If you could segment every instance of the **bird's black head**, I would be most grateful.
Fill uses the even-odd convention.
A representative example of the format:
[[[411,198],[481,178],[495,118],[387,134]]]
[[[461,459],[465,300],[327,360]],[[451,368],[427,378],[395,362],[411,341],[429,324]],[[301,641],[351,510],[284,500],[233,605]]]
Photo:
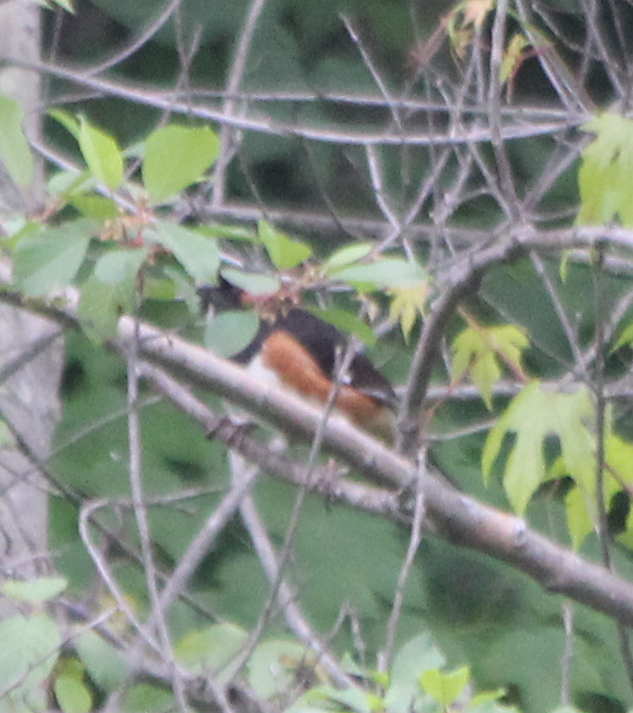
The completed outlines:
[[[209,285],[205,285],[198,288],[198,294],[200,298],[201,311],[205,314],[212,308],[217,313],[243,308],[243,303],[244,291],[233,285],[220,275],[217,286]]]

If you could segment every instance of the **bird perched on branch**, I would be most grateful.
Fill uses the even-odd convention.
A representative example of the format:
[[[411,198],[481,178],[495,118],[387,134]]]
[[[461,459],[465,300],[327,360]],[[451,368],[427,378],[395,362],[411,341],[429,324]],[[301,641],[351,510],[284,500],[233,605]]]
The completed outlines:
[[[245,366],[255,375],[269,382],[285,386],[312,403],[325,405],[334,387],[338,368],[349,341],[347,336],[337,328],[309,312],[287,304],[279,305],[273,312],[269,309],[262,315],[259,331],[249,345],[232,359]],[[364,354],[353,354],[348,370],[340,376],[335,409],[353,423],[372,434],[389,441],[393,438],[394,419],[397,397],[390,383]],[[218,312],[242,308],[255,300],[247,294],[221,277],[219,287],[201,287],[200,294],[205,313],[210,306]]]

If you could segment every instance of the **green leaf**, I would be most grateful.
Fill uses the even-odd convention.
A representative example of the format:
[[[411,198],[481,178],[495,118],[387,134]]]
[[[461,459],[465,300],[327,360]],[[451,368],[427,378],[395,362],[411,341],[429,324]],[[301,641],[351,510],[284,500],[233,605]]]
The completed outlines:
[[[404,288],[394,287],[389,290],[389,294],[393,296],[389,309],[390,319],[395,322],[399,322],[405,342],[408,342],[409,337],[412,330],[419,315],[423,317],[430,289],[427,280],[412,287]]]
[[[96,181],[88,169],[86,169],[79,174],[69,171],[59,171],[51,176],[47,182],[47,190],[53,197],[66,200],[70,200],[73,196],[83,194],[87,191],[95,190]]]
[[[146,140],[142,171],[144,184],[151,199],[155,202],[161,202],[181,191],[202,178],[204,174],[217,158],[219,151],[219,140],[215,132],[208,126],[195,128],[174,124],[155,130]]]
[[[452,350],[454,355],[451,370],[451,381],[456,384],[469,369],[473,380],[479,391],[488,409],[492,411],[492,390],[494,385],[501,377],[501,363],[510,364],[517,372],[522,373],[521,358],[522,351],[529,346],[529,341],[522,329],[514,325],[466,327],[453,341]]]
[[[161,221],[156,223],[156,232],[147,232],[147,237],[154,239],[173,254],[176,259],[197,284],[215,283],[220,265],[220,256],[218,247],[215,240],[205,237],[196,231],[176,224]]]
[[[468,683],[470,676],[470,670],[468,666],[464,666],[449,673],[443,673],[438,668],[428,670],[422,673],[420,677],[420,683],[424,690],[428,693],[443,707],[447,707],[453,704],[462,692]]]
[[[633,324],[629,324],[622,332],[611,351],[613,352],[625,345],[625,344],[630,345],[633,343]]]
[[[15,101],[5,96],[0,96],[0,157],[11,179],[19,186],[23,187],[29,185],[33,177],[34,163],[30,148],[23,131],[24,112],[21,106]]]
[[[276,230],[269,222],[261,220],[258,224],[258,235],[275,267],[282,270],[291,269],[299,265],[309,258],[312,254],[312,249],[306,244],[300,241],[295,240],[284,234]]]
[[[107,693],[112,692],[123,684],[128,675],[124,659],[118,650],[95,632],[90,630],[83,631],[73,639],[74,645],[80,658],[93,681]]]
[[[493,465],[500,451],[504,437],[512,431],[517,436],[505,466],[503,483],[511,505],[518,514],[523,515],[531,497],[542,482],[548,479],[544,454],[544,441],[550,434],[558,438],[566,471],[584,488],[587,493],[591,492],[595,476],[595,439],[589,428],[594,417],[594,410],[590,394],[585,387],[575,386],[573,390],[564,393],[544,388],[537,379],[528,384],[511,402],[488,435],[482,454],[482,467],[484,480],[488,480]]]
[[[47,112],[48,115],[59,123],[79,142],[80,132],[80,122],[72,113],[59,109],[52,109]]]
[[[90,224],[86,221],[80,220],[74,223],[67,224],[62,228],[45,228],[34,235],[26,237],[18,243],[14,255],[14,276],[17,287],[31,297],[41,297],[71,284],[83,262],[90,241],[89,230]]]
[[[621,437],[610,432],[605,433],[605,457],[608,468],[608,473],[611,477],[606,481],[609,483],[616,483],[619,487],[622,484],[629,485],[633,485],[633,444],[625,440]],[[608,497],[612,495],[618,489],[610,491],[608,490],[604,493]]]
[[[274,294],[279,290],[281,285],[279,279],[269,275],[244,272],[233,268],[222,268],[221,275],[229,282],[250,295],[256,296]]]
[[[506,695],[506,690],[501,688],[491,691],[485,691],[474,695],[470,703],[469,713],[475,713],[476,710],[484,706],[489,706],[489,705],[497,702]],[[501,709],[497,707],[490,710],[490,713]],[[509,712],[505,705],[501,710]]]
[[[335,251],[324,263],[322,269],[324,273],[329,276],[333,276],[341,269],[359,261],[369,255],[375,246],[371,243],[356,243],[354,244],[345,246]]]
[[[425,282],[426,276],[421,267],[416,263],[399,258],[384,257],[368,264],[346,267],[336,273],[336,279],[363,287],[369,285],[379,288],[414,288]]]
[[[318,686],[307,691],[305,695],[296,700],[291,707],[287,709],[287,713],[327,713],[331,711],[352,711],[356,713],[373,713],[382,709],[382,702],[378,696],[356,687],[351,687],[347,689],[338,689],[332,686]]]
[[[55,597],[65,590],[68,584],[66,579],[62,577],[38,577],[37,579],[21,581],[15,580],[7,580],[0,588],[1,593],[15,600],[33,603],[42,603]]]
[[[181,293],[178,288],[174,282],[174,280],[167,277],[162,278],[153,276],[146,274],[143,280],[143,294],[147,299],[165,301],[172,301],[181,296],[186,302],[189,295],[189,290],[186,297]],[[197,316],[199,313],[199,303],[196,299],[196,308],[194,312]],[[192,299],[195,294],[193,288],[191,294]],[[184,277],[182,276],[184,283]]]
[[[629,492],[633,486],[633,444],[614,434],[610,433],[605,436],[605,456],[607,468],[605,470],[605,501],[610,502],[614,494],[624,488]],[[628,513],[625,532],[618,536],[618,541],[633,549],[633,510],[630,509]]]
[[[188,669],[192,673],[203,673],[207,675],[218,671],[232,660],[248,639],[246,630],[229,623],[211,626],[202,630],[194,631],[183,638],[174,648],[174,652],[177,662]],[[222,678],[222,670],[217,679],[219,684],[223,683]]]
[[[579,185],[581,204],[577,222],[583,224],[603,225],[618,217],[624,227],[633,227],[633,202],[630,197],[633,193],[633,121],[617,114],[606,112],[583,126],[584,130],[596,134],[596,139],[583,150],[579,174]]]
[[[310,312],[341,330],[357,337],[369,347],[373,347],[377,340],[374,331],[361,319],[356,315],[341,309],[334,308],[326,309],[321,309],[306,307],[305,309]]]
[[[80,117],[79,141],[81,152],[88,167],[97,180],[113,191],[117,189],[123,180],[123,156],[115,138],[90,124],[84,117]]]
[[[113,220],[119,217],[119,212],[116,203],[112,200],[103,196],[91,194],[79,194],[73,196],[68,202],[86,217],[94,219],[102,223],[108,220]]]
[[[608,424],[604,439],[606,466],[603,479],[603,491],[605,503],[609,504],[616,493],[633,484],[633,445],[625,441],[620,437],[610,432]],[[587,484],[580,483],[569,491],[565,497],[565,507],[568,529],[574,549],[579,549],[587,536],[595,529],[598,519],[598,512],[593,481]],[[552,466],[550,474],[551,478],[559,478],[570,474],[560,456]],[[618,537],[623,544],[628,544],[626,532]]]
[[[532,45],[529,41],[523,34],[516,32],[507,44],[499,71],[500,79],[501,83],[504,84],[513,77],[523,61],[526,57],[526,49]]]
[[[588,535],[594,530],[595,522],[595,508],[593,508],[593,519],[582,489],[579,487],[574,487],[569,491],[565,497],[565,510],[568,530],[574,550],[578,550]]]
[[[50,0],[53,4],[58,6],[70,13],[75,15],[75,11],[72,0]]]
[[[414,704],[419,698],[421,694],[419,683],[419,677],[427,670],[441,667],[445,665],[445,659],[438,649],[430,633],[425,632],[404,645],[395,656],[391,674],[391,683],[385,695],[384,706],[389,713],[408,713],[412,710],[419,710]]]
[[[260,322],[258,314],[254,311],[228,311],[215,315],[205,328],[203,340],[206,348],[224,358],[229,358],[237,354],[249,344],[258,332]]]
[[[61,8],[72,14],[76,14],[71,0],[34,0],[37,4],[46,9],[54,9],[56,6]]]
[[[128,249],[114,249],[107,252],[100,257],[95,264],[94,273],[95,277],[102,282],[111,283],[118,283],[135,279],[139,271],[146,260],[149,252],[146,248],[130,248]]]
[[[205,225],[199,227],[199,231],[204,235],[215,238],[241,241],[258,242],[258,237],[253,229],[235,225]]]
[[[268,700],[288,692],[296,682],[298,673],[302,667],[314,665],[314,657],[309,655],[305,646],[296,642],[281,639],[262,642],[257,646],[248,663],[248,683],[259,698]]]
[[[96,344],[100,344],[103,340],[115,336],[118,322],[122,313],[131,312],[134,306],[135,280],[131,279],[125,282],[114,283],[101,281],[93,274],[81,285],[78,312],[82,327],[87,336]]]
[[[55,678],[54,687],[54,691],[57,702],[63,713],[89,713],[92,709],[93,702],[90,690],[86,685],[80,676],[63,674]]]
[[[3,226],[3,233],[0,237],[0,249],[6,249],[12,252],[18,243],[27,236],[37,234],[41,229],[41,225],[39,222],[29,221],[26,216],[14,214],[13,216],[7,218]]]
[[[4,643],[0,649],[0,691],[15,701],[29,701],[32,697],[36,698],[43,693],[42,684],[49,679],[58,657],[62,642],[60,633],[56,624],[47,614],[35,614],[27,617],[17,616],[0,621],[0,640]]]
[[[132,687],[132,688],[125,692],[121,709],[127,713],[141,713],[170,711],[178,708],[171,691],[144,683],[142,683]]]
[[[295,699],[291,706],[286,709],[285,713],[331,713],[331,711],[354,711],[358,713],[371,713],[382,709],[382,702],[376,695],[366,692],[359,688],[354,687],[343,690],[326,685],[309,688],[304,694]]]

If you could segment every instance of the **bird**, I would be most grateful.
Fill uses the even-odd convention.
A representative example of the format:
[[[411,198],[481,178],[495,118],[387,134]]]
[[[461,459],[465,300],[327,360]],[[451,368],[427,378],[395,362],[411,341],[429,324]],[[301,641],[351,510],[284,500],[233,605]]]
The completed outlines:
[[[310,312],[282,301],[274,311],[268,310],[261,317],[259,330],[249,345],[232,357],[233,361],[245,367],[255,376],[269,383],[286,387],[311,403],[324,406],[333,391],[340,360],[349,343],[349,338],[336,327]],[[363,353],[354,353],[346,373],[340,378],[334,407],[336,411],[357,427],[389,443],[393,441],[397,397],[392,385]],[[255,300],[244,291],[220,276],[218,285],[198,288],[204,313],[211,308],[216,312],[241,309]]]

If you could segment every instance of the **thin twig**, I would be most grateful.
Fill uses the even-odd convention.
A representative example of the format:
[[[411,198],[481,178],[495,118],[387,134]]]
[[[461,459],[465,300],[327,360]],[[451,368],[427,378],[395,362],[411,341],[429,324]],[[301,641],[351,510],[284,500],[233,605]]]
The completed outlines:
[[[563,622],[565,635],[564,642],[564,648],[560,663],[561,673],[561,679],[560,702],[562,706],[568,706],[571,702],[571,682],[572,666],[574,650],[574,629],[573,624],[574,606],[572,602],[566,600],[561,604]]]
[[[182,0],[170,0],[158,15],[154,21],[149,23],[145,30],[135,37],[127,46],[120,49],[111,57],[98,64],[93,66],[86,72],[88,76],[95,76],[110,68],[115,66],[131,56],[146,45],[168,21],[177,10]]]
[[[415,503],[407,551],[400,570],[394,596],[391,610],[386,629],[385,642],[379,662],[379,670],[386,673],[390,671],[392,665],[397,632],[404,603],[404,593],[406,584],[415,562],[415,558],[421,544],[424,530],[425,512],[424,496],[421,486],[421,481],[426,475],[426,466],[427,450],[423,447],[418,456],[418,470],[413,488],[413,493],[415,497]]]
[[[224,119],[221,123],[220,140],[220,153],[215,165],[214,178],[214,184],[211,199],[211,205],[216,208],[224,204],[226,196],[226,173],[229,165],[238,148],[241,135],[236,126],[233,129],[228,121],[237,115],[237,102],[236,98],[246,69],[246,65],[250,48],[260,16],[264,8],[266,0],[252,0],[239,35],[239,39],[227,80],[226,97],[223,109],[223,115]],[[245,112],[248,96],[241,103],[243,107],[240,114]]]

